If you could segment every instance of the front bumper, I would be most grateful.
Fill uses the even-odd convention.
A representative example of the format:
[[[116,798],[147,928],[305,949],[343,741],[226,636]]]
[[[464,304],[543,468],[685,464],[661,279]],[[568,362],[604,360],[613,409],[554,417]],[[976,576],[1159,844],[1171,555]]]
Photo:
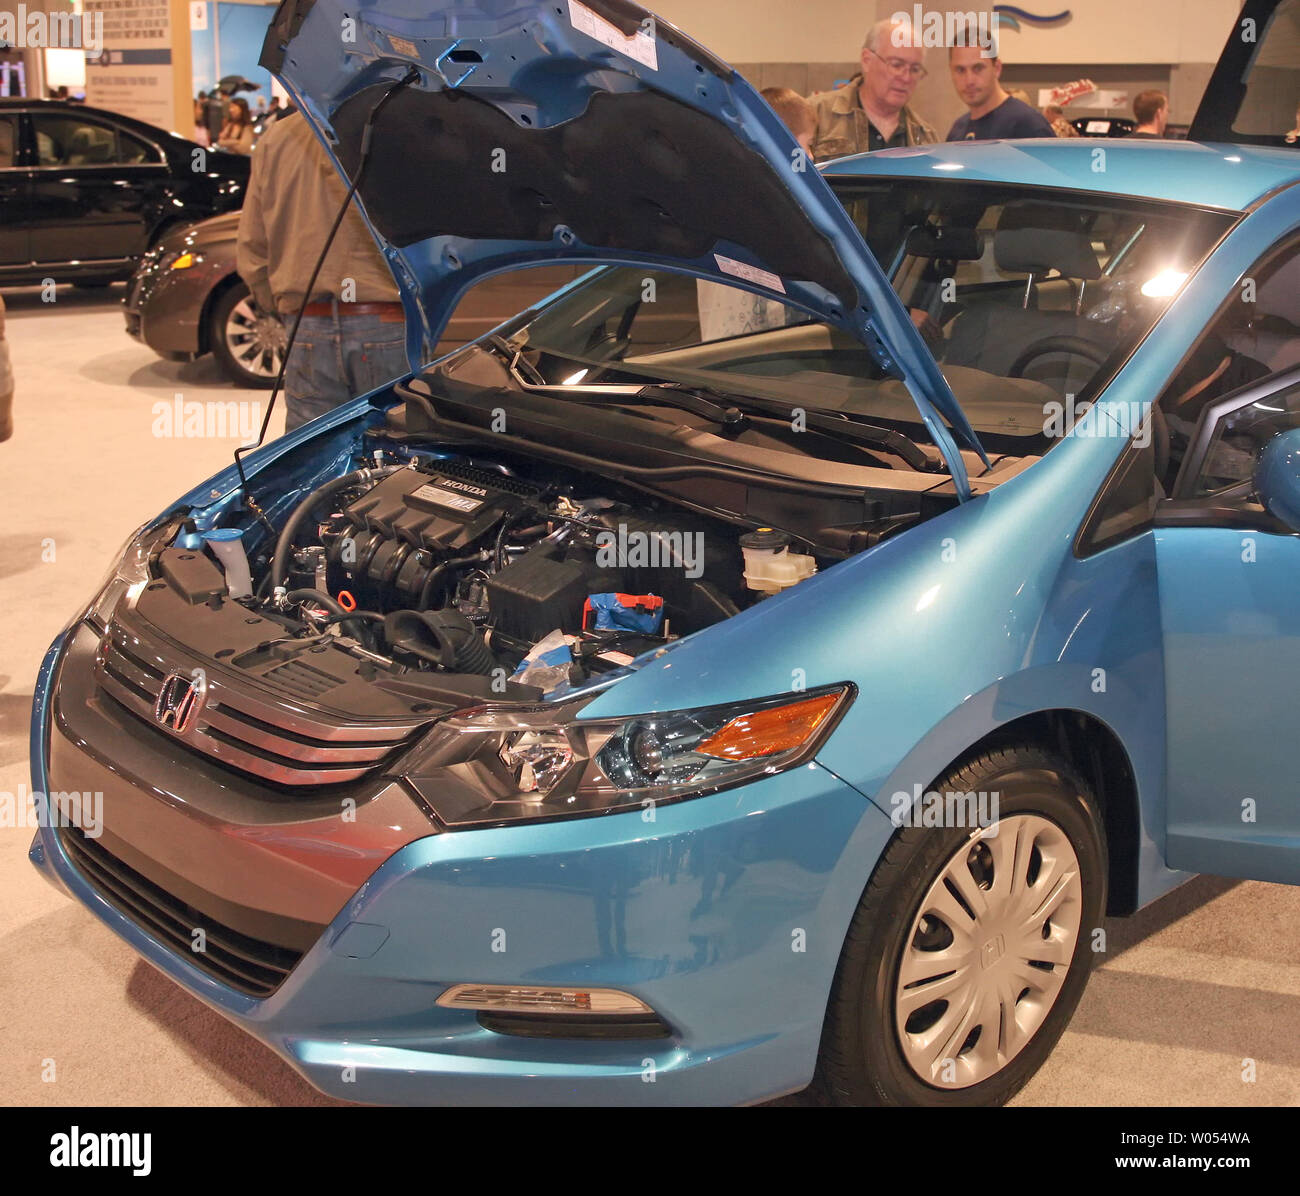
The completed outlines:
[[[124,319],[127,333],[165,359],[179,361],[193,360],[207,350],[200,324],[208,295],[227,270],[217,271],[207,260],[186,271],[170,271],[164,264],[166,257],[157,251],[143,260],[130,280],[124,303]]]
[[[345,1100],[390,1104],[743,1104],[797,1090],[811,1079],[829,990],[848,922],[892,826],[875,806],[816,763],[751,785],[657,809],[652,823],[637,812],[525,826],[430,834],[398,848],[354,891],[276,991],[261,1000],[222,983],[108,900],[70,858],[60,830],[43,826],[32,845],[31,861],[172,979],[274,1049],[320,1090]],[[614,987],[639,996],[669,1024],[671,1037],[651,1040],[521,1039],[483,1028],[473,1013],[437,1007],[436,997],[459,982]],[[57,770],[50,770],[53,696],[64,637],[50,649],[38,680],[32,730],[33,789],[41,792],[82,790],[90,773],[63,752]],[[138,787],[112,771],[93,776],[110,789]],[[201,859],[210,829],[195,823],[191,851]],[[124,794],[105,792],[105,833],[114,831],[111,810]]]

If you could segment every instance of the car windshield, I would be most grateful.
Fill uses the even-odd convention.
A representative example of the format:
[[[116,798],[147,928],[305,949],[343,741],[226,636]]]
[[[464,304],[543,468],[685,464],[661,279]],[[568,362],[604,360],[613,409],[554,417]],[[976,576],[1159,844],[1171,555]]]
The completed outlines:
[[[1021,452],[1045,451],[1052,434],[1044,430],[1071,399],[1094,397],[1234,220],[1231,214],[1105,196],[945,181],[835,179],[833,185],[938,360],[953,391],[987,447],[1009,438]],[[514,333],[540,378],[552,385],[620,383],[657,378],[888,423],[924,439],[913,402],[898,379],[886,377],[860,342],[780,300],[665,271],[610,266],[589,276]],[[1024,438],[1049,439],[1031,448]]]

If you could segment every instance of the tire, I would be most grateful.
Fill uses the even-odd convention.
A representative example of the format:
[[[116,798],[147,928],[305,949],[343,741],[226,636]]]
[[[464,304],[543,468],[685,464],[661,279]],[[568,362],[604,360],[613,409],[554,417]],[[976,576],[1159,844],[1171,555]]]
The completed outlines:
[[[268,389],[272,387],[281,362],[284,342],[283,328],[275,321],[274,326],[263,316],[260,321],[252,306],[247,286],[239,279],[216,296],[208,316],[208,342],[223,372],[235,384],[247,388]],[[278,349],[273,348],[273,338],[278,344]]]
[[[1092,930],[1101,925],[1106,905],[1107,861],[1104,825],[1093,794],[1068,764],[1039,746],[1021,745],[990,750],[953,769],[932,791],[998,794],[993,837],[984,828],[902,826],[881,856],[847,933],[829,1003],[812,1095],[822,1103],[859,1106],[973,1107],[1002,1105],[1021,1089],[1050,1053],[1078,1005],[1093,965]],[[1062,894],[1039,924],[1045,892]],[[956,901],[944,877],[967,888],[963,902]],[[1014,916],[1001,906],[1005,894],[1014,911],[1017,882],[1022,905]],[[904,965],[913,978],[899,987]],[[1024,916],[1024,902],[1036,917]]]

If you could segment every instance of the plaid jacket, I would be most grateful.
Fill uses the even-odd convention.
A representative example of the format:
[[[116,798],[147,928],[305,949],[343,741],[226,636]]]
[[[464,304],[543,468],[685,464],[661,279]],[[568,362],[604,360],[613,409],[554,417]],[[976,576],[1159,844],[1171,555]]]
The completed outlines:
[[[817,162],[870,149],[870,120],[859,102],[858,91],[862,81],[861,75],[855,75],[845,86],[813,97],[810,101],[817,118],[817,127],[813,142],[813,159]],[[900,124],[905,130],[908,145],[931,144],[940,140],[936,129],[906,105],[900,112]]]

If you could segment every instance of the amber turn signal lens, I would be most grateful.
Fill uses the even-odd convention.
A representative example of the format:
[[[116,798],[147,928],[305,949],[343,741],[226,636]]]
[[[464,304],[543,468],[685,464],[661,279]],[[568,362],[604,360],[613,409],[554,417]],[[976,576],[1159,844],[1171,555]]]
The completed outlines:
[[[734,760],[760,758],[796,748],[805,743],[830,714],[842,696],[838,693],[831,693],[776,707],[758,710],[733,718],[696,749],[699,754]]]

